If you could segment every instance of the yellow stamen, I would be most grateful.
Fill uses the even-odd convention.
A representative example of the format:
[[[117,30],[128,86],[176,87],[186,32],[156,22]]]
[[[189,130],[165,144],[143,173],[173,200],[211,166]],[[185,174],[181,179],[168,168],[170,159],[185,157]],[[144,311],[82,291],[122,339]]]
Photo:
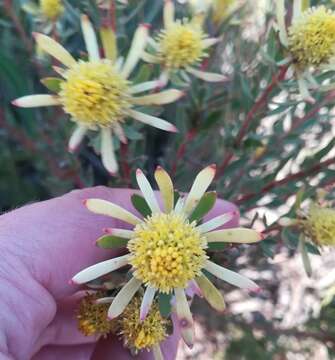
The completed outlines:
[[[323,208],[316,204],[311,204],[307,218],[307,220],[302,220],[302,225],[305,232],[311,239],[314,242],[318,245],[331,246],[335,246],[335,210],[330,208]]]
[[[204,49],[202,40],[206,37],[201,28],[200,24],[195,22],[186,22],[178,22],[174,23],[167,29],[163,30],[159,36],[158,43],[159,41],[159,52],[158,56],[162,64],[168,68],[175,69],[183,68],[200,62],[207,54]]]
[[[55,20],[64,12],[64,7],[61,1],[59,0],[40,0],[40,8],[43,15],[47,18],[54,21]]]
[[[98,292],[94,294],[87,294],[80,302],[79,307],[77,313],[78,329],[86,336],[96,335],[100,335],[105,336],[110,333],[115,333],[118,328],[118,323],[114,320],[109,320],[107,316],[108,310],[110,304],[96,304],[95,301],[100,298],[106,295],[102,292]]]
[[[189,222],[182,216],[174,213],[166,214],[161,213],[152,216],[136,226],[134,230],[134,236],[128,243],[128,248],[132,256],[130,262],[135,270],[134,274],[138,279],[162,292],[169,292],[176,288],[182,288],[187,287],[187,283],[200,274],[200,271],[207,257],[204,249],[206,248],[206,241],[195,228],[194,224]]]
[[[303,12],[303,14],[289,27],[289,49],[297,65],[304,68],[310,66],[318,66],[322,64],[327,64],[335,54],[335,13],[323,6],[318,6],[320,7],[311,8]]]
[[[127,346],[136,350],[147,349],[159,343],[165,339],[167,335],[166,330],[169,321],[163,318],[160,313],[157,304],[154,302],[151,307],[150,311],[144,321],[140,321],[140,313],[141,299],[137,296],[133,298],[133,299],[123,312],[118,322],[119,324],[120,332]]]
[[[100,126],[101,127],[107,127],[123,120],[130,106],[128,82],[122,77],[118,73],[116,69],[110,61],[104,60],[105,61],[87,62],[80,62],[65,72],[66,81],[62,83],[61,87],[60,98],[65,111],[72,116],[73,120],[90,127]]]

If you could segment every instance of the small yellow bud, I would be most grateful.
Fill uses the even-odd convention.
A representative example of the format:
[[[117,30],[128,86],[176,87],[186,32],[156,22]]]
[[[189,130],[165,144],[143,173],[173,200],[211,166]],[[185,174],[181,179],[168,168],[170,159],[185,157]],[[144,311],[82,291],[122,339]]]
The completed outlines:
[[[94,301],[106,295],[102,292],[98,292],[94,294],[88,294],[81,299],[77,313],[78,329],[86,336],[96,335],[100,335],[105,336],[110,333],[115,333],[117,329],[117,322],[114,320],[109,320],[107,315],[110,304],[98,304]]]
[[[50,20],[55,21],[58,17],[62,15],[64,11],[64,7],[61,1],[59,0],[40,0],[40,8],[43,15]]]
[[[309,209],[308,215],[306,220],[304,220],[302,225],[305,232],[315,244],[319,245],[330,246],[335,246],[335,209],[321,207],[313,202]]]

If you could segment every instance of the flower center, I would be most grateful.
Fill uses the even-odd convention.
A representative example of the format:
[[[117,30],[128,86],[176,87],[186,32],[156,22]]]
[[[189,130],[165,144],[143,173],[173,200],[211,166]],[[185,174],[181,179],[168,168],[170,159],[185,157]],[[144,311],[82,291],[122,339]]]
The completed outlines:
[[[59,0],[40,0],[40,7],[42,14],[46,17],[51,20],[55,20],[63,13],[64,9],[64,8],[61,1]]]
[[[289,29],[289,49],[294,59],[300,67],[317,66],[328,63],[331,58],[335,55],[335,13],[323,6],[308,9],[304,12],[299,19],[292,24]]]
[[[168,321],[161,316],[156,301],[152,305],[150,311],[144,321],[140,321],[140,313],[141,299],[137,296],[132,299],[132,300],[121,315],[119,322],[120,332],[123,336],[125,342],[128,347],[138,350],[150,348],[154,345],[158,344],[166,338],[166,329]]]
[[[323,208],[315,204],[310,207],[309,213],[307,219],[304,223],[306,232],[314,242],[318,245],[332,246],[335,245],[335,210],[330,208]]]
[[[204,249],[206,248],[207,242],[196,229],[193,223],[190,224],[183,216],[172,212],[169,214],[155,214],[148,218],[142,223],[137,225],[134,230],[134,236],[128,243],[128,248],[132,256],[130,262],[135,270],[134,274],[138,279],[162,292],[168,293],[175,288],[183,288],[187,287],[187,283],[199,274],[207,257]]]
[[[65,73],[66,81],[62,82],[60,96],[65,111],[72,116],[73,120],[90,127],[100,126],[101,127],[107,127],[123,120],[130,106],[129,83],[124,78],[120,76],[111,62],[104,60],[105,61],[87,62],[80,62]]]
[[[96,335],[100,335],[105,336],[110,333],[115,333],[117,329],[117,322],[109,320],[107,315],[110,304],[98,304],[94,301],[106,295],[103,293],[98,292],[94,294],[88,294],[81,299],[77,313],[78,329],[86,336]]]
[[[161,62],[168,68],[177,69],[189,66],[202,60],[207,55],[204,50],[203,41],[205,35],[198,24],[183,22],[185,23],[176,23],[167,29],[163,30],[159,36],[159,57]]]

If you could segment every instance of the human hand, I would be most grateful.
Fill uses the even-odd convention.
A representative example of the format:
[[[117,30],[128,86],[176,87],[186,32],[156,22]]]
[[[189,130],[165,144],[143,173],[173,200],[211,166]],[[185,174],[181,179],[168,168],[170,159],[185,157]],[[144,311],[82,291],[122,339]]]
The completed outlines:
[[[103,216],[94,215],[83,206],[82,201],[88,198],[100,198],[112,201],[135,213],[130,201],[130,197],[134,190],[98,187],[82,190],[77,190],[58,198],[25,206],[0,217],[0,359],[66,360],[107,359],[112,354],[115,359],[131,359],[129,353],[117,339],[99,340],[95,337],[85,337],[77,330],[74,312],[77,305],[79,288],[69,283],[69,279],[80,270],[95,263],[117,255],[116,251],[109,251],[97,248],[93,244],[98,237],[102,235],[102,229],[106,227],[128,227],[125,223]],[[161,346],[166,359],[175,359],[178,337],[177,332]],[[207,217],[211,218],[220,214],[237,210],[233,204],[219,200]],[[235,217],[225,227],[237,226],[239,220],[238,211]],[[151,353],[143,352],[138,359],[152,359]]]

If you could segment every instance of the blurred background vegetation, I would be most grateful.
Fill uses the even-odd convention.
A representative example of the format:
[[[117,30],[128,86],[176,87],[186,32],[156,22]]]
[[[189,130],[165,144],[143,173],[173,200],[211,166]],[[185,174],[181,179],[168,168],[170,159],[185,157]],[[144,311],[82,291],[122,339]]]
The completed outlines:
[[[79,153],[72,155],[67,152],[67,143],[72,126],[61,109],[17,109],[10,104],[12,100],[23,95],[48,92],[40,82],[40,78],[52,75],[52,60],[36,48],[31,33],[35,31],[51,33],[77,58],[83,56],[85,50],[79,23],[80,13],[87,13],[98,29],[110,14],[107,10],[100,10],[95,0],[64,0],[65,14],[54,24],[46,24],[24,10],[25,0],[0,0],[0,209],[5,211],[27,203],[60,195],[73,189],[97,185],[120,186],[134,186],[134,170],[139,167],[150,175],[159,163],[173,175],[177,189],[187,190],[199,169],[210,163],[217,163],[218,171],[215,187],[220,197],[235,202],[240,208],[243,223],[263,231],[267,236],[260,246],[228,248],[218,261],[236,269],[240,268],[263,287],[263,292],[244,299],[236,289],[224,288],[229,310],[222,316],[206,313],[206,305],[194,304],[198,310],[199,340],[193,352],[182,350],[179,356],[203,359],[204,353],[214,359],[335,359],[335,345],[334,252],[320,257],[315,247],[309,246],[314,266],[319,270],[312,280],[306,280],[297,251],[298,235],[292,232],[281,233],[276,220],[285,214],[294,215],[297,192],[303,201],[314,197],[318,188],[326,188],[332,200],[335,175],[335,130],[334,113],[335,91],[312,93],[317,102],[309,104],[296,95],[297,84],[289,73],[284,80],[284,67],[279,64],[285,55],[273,27],[274,21],[273,0],[235,2],[234,9],[214,23],[211,12],[206,21],[206,30],[212,36],[224,36],[204,66],[209,70],[222,72],[228,77],[225,83],[211,84],[194,79],[189,87],[175,81],[174,86],[185,89],[186,96],[179,102],[157,110],[160,116],[175,124],[179,130],[177,136],[135,123],[125,129],[130,140],[128,146],[116,144],[121,166],[120,173],[112,178],[103,167],[91,140],[87,138]],[[163,0],[129,0],[128,6],[117,3],[115,15],[119,48],[126,54],[133,33],[138,23],[151,23],[153,33],[161,28]],[[136,82],[160,75],[157,68],[141,62]],[[185,4],[178,4],[178,17],[187,16],[191,12]],[[323,4],[334,9],[332,1],[313,1],[312,5]],[[329,72],[319,76],[318,80],[335,77]],[[290,312],[292,305],[298,312]]]

